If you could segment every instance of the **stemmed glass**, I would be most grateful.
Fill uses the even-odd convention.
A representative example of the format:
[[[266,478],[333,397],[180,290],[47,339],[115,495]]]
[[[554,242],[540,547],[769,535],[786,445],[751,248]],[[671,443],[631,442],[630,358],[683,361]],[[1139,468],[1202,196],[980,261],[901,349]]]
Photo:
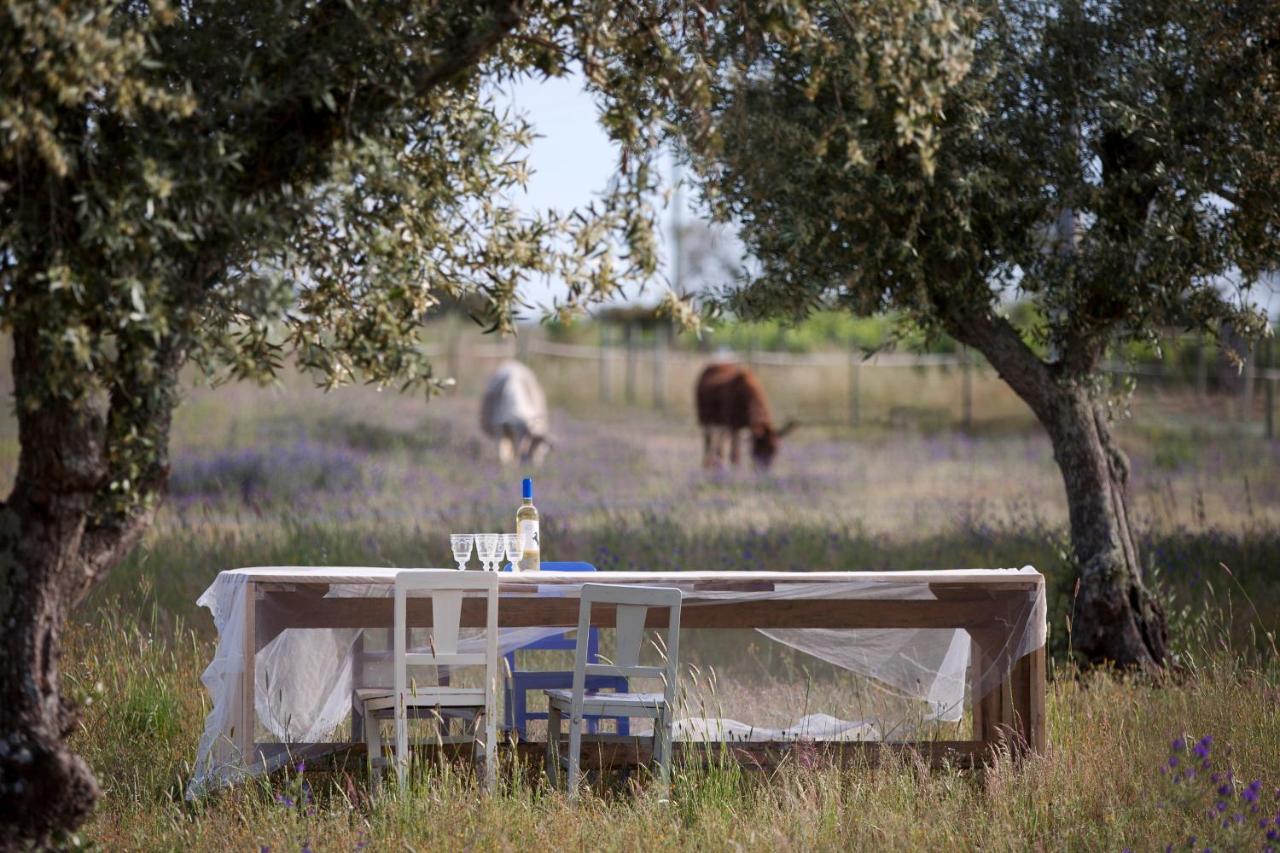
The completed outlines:
[[[512,571],[521,571],[522,569],[520,562],[523,558],[524,553],[523,538],[520,534],[507,533],[503,535],[503,540],[505,552],[507,559],[512,564]]]
[[[476,533],[475,537],[477,553],[483,564],[483,571],[496,571],[496,563],[502,544],[501,534],[489,533]]]
[[[453,534],[449,537],[453,554],[455,560],[458,564],[458,570],[464,570],[471,557],[473,546],[474,534]]]

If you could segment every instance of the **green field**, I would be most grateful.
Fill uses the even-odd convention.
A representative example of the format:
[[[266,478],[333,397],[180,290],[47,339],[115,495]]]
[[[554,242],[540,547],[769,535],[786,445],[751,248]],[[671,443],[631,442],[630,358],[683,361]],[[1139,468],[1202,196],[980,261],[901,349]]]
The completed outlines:
[[[1280,445],[1207,424],[1138,418],[1120,431],[1133,462],[1133,512],[1174,627],[1178,665],[1161,679],[1080,672],[1069,660],[1071,589],[1065,574],[1065,508],[1048,441],[1033,427],[964,433],[899,426],[803,429],[787,444],[772,475],[702,473],[697,431],[678,411],[592,410],[581,401],[555,412],[556,450],[536,479],[547,544],[543,558],[591,560],[604,570],[660,568],[897,569],[1034,565],[1051,577],[1050,751],[1015,766],[1003,761],[983,772],[925,770],[909,760],[841,771],[801,752],[777,771],[681,767],[669,801],[660,801],[642,782],[603,782],[575,809],[558,793],[521,779],[485,799],[464,771],[430,771],[403,795],[370,800],[363,778],[315,773],[282,777],[189,803],[181,796],[208,705],[198,675],[212,655],[212,620],[193,603],[219,570],[249,564],[445,565],[450,531],[507,527],[518,498],[518,474],[502,470],[476,427],[476,402],[468,393],[429,402],[361,388],[322,394],[293,379],[274,390],[240,386],[192,391],[175,424],[172,494],[147,540],[74,617],[63,669],[70,691],[87,703],[75,744],[97,770],[106,796],[79,840],[102,848],[315,850],[455,848],[662,848],[1059,849],[1163,849],[1166,844],[1261,849],[1280,802],[1280,669],[1273,641],[1280,619]],[[838,678],[757,641],[737,656],[710,642],[689,648],[705,677],[689,693],[736,718],[769,721],[801,702],[840,702]],[[1189,750],[1208,734],[1211,768],[1175,785],[1177,770],[1204,761]],[[1191,739],[1171,773],[1167,764],[1176,738]],[[16,447],[9,427],[2,464],[11,471]]]

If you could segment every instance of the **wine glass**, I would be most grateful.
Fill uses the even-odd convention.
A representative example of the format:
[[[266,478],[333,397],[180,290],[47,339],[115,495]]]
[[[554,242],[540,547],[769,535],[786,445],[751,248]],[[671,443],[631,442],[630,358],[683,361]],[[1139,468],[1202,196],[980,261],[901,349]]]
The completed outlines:
[[[503,535],[504,548],[507,559],[512,564],[512,571],[521,571],[522,569],[520,562],[523,558],[524,552],[523,538],[520,534],[508,533]]]
[[[474,534],[451,534],[450,541],[454,559],[458,564],[458,570],[464,570],[471,557],[474,539]]]
[[[477,553],[483,565],[483,570],[488,571],[494,570],[499,551],[502,546],[501,534],[489,533],[476,533],[475,537]]]

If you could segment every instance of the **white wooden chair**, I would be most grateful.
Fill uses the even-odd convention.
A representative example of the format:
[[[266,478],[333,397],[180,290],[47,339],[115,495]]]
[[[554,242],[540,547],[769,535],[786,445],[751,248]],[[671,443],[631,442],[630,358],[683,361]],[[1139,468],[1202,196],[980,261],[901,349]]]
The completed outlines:
[[[384,764],[379,721],[390,718],[395,721],[395,764],[398,781],[403,787],[409,764],[408,721],[410,717],[430,718],[443,721],[451,718],[478,723],[482,716],[485,733],[483,745],[485,785],[492,791],[496,772],[497,683],[500,677],[497,635],[498,579],[496,573],[460,572],[452,569],[406,570],[395,575],[393,654],[394,689],[357,689],[357,697],[364,710],[365,734],[372,776],[375,785]],[[458,653],[458,640],[463,598],[482,596],[487,600],[485,650],[481,653]],[[483,687],[458,687],[440,684],[421,686],[409,680],[409,666],[484,667]],[[407,600],[413,592],[430,593],[433,615],[427,652],[408,652]],[[474,735],[464,738],[441,737],[438,742],[463,742],[474,739]]]
[[[566,767],[568,793],[571,800],[577,796],[584,717],[590,715],[612,717],[644,717],[654,719],[653,759],[663,788],[669,785],[671,759],[672,713],[675,707],[678,683],[678,644],[682,592],[675,588],[597,584],[584,584],[581,589],[580,609],[572,689],[547,690],[548,706],[548,736],[545,767],[552,784],[557,784],[560,767]],[[588,663],[588,647],[592,605],[615,605],[616,655],[612,662]],[[664,666],[640,665],[639,659],[647,614],[650,607],[669,610]],[[586,679],[592,676],[659,679],[663,681],[663,692],[645,693],[586,692]],[[567,757],[560,755],[561,719],[569,718],[569,744]]]

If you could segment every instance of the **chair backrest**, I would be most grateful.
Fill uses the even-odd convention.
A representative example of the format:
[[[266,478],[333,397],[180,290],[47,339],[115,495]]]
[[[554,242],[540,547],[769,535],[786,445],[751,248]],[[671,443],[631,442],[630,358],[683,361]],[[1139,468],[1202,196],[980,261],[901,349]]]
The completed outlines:
[[[668,701],[674,701],[678,675],[678,648],[682,591],[676,588],[588,583],[581,587],[579,621],[574,674],[574,696],[583,695],[586,676],[618,676],[628,678],[663,678]],[[613,605],[615,609],[616,649],[613,661],[602,663],[589,661],[586,639],[591,623],[593,605]],[[641,665],[639,659],[648,612],[652,607],[668,610],[664,666]]]
[[[402,570],[395,575],[394,630],[393,644],[396,688],[397,694],[402,694],[408,684],[407,670],[409,666],[484,666],[486,681],[491,681],[497,673],[497,628],[498,578],[495,573],[461,572],[453,569]],[[459,653],[458,646],[463,598],[483,596],[487,602],[486,628],[486,650],[482,653]],[[408,652],[408,599],[413,592],[429,592],[432,609],[432,626],[426,652]]]
[[[569,631],[537,640],[510,652],[506,656],[512,670],[515,670],[515,651],[536,650],[571,651],[576,650],[576,639],[569,637]],[[576,561],[546,561],[541,563],[540,571],[571,572],[597,572],[596,567],[592,563]],[[589,639],[589,661],[593,662],[598,648],[598,633],[592,629]],[[512,566],[509,562],[504,570],[511,571]]]

